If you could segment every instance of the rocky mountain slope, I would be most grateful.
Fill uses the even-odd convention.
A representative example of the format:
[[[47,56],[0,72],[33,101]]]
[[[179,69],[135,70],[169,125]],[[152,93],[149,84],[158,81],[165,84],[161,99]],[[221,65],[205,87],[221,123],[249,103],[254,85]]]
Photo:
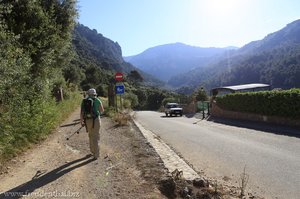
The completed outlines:
[[[250,43],[239,49],[226,52],[223,57],[215,60],[214,64],[208,64],[204,67],[194,69],[184,74],[179,75],[170,79],[168,83],[174,87],[180,87],[184,86],[193,87],[203,86],[209,89],[213,87],[240,84],[252,83],[257,82],[271,84],[272,87],[289,88],[296,87],[300,87],[300,19],[289,24],[281,30],[268,35],[262,40],[250,42]]]
[[[114,42],[96,31],[89,28],[81,24],[77,24],[74,30],[73,35],[73,45],[78,59],[76,59],[75,64],[79,65],[79,67],[83,68],[85,74],[87,77],[89,71],[94,74],[95,68],[102,70],[99,75],[103,76],[104,79],[106,79],[110,76],[117,71],[122,73],[128,74],[132,71],[138,71],[143,77],[145,84],[155,85],[164,84],[157,79],[133,66],[131,63],[125,62],[122,56],[122,51],[120,45],[116,42]],[[101,83],[108,83],[105,80]]]

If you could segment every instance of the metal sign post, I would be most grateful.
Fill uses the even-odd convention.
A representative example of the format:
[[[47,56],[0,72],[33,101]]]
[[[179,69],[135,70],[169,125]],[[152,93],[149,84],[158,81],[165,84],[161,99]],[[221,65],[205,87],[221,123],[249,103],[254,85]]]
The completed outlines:
[[[119,94],[120,98],[120,106],[122,107],[120,107],[122,111],[123,106],[122,103],[122,96],[125,92],[125,87],[123,83],[117,83],[115,88],[115,92],[118,97]]]
[[[120,102],[121,110],[123,110],[122,97],[122,95],[120,95]]]
[[[120,96],[120,105],[122,110],[122,102],[121,95],[124,94],[125,90],[124,84],[122,83],[116,83],[115,86],[115,90],[116,100],[115,98],[116,102],[115,100],[116,104],[116,111],[118,111],[117,100],[118,102],[117,97],[119,94]],[[116,72],[114,77],[116,82],[120,82],[123,81],[124,76],[123,73],[119,72]]]

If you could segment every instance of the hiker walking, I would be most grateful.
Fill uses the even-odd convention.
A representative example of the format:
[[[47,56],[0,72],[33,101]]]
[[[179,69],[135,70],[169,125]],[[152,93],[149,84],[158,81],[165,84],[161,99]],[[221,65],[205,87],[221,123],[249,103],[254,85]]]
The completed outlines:
[[[99,156],[99,148],[98,144],[100,137],[100,127],[101,125],[100,114],[104,112],[104,109],[101,101],[97,96],[96,89],[92,88],[88,90],[88,96],[84,99],[83,99],[81,104],[80,121],[82,126],[86,125],[85,126],[89,136],[89,140],[90,150],[96,160]]]

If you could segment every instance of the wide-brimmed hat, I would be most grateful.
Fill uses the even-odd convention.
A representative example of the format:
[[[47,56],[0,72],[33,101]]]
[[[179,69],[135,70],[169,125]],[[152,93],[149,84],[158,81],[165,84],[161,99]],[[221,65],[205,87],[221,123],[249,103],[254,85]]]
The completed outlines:
[[[88,95],[92,96],[96,96],[97,94],[96,90],[93,88],[92,88],[88,90]]]

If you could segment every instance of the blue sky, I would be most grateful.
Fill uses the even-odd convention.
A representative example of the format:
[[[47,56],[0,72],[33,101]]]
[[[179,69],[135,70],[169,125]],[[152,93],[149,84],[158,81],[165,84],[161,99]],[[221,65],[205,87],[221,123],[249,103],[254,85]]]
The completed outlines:
[[[135,55],[151,47],[163,44],[181,42],[192,46],[209,47],[220,47],[235,46],[240,47],[252,41],[261,39],[268,34],[276,31],[282,28],[287,24],[295,20],[300,19],[300,0],[78,0],[79,17],[78,21],[84,25],[96,30],[108,38],[119,43],[122,48],[123,56]]]

